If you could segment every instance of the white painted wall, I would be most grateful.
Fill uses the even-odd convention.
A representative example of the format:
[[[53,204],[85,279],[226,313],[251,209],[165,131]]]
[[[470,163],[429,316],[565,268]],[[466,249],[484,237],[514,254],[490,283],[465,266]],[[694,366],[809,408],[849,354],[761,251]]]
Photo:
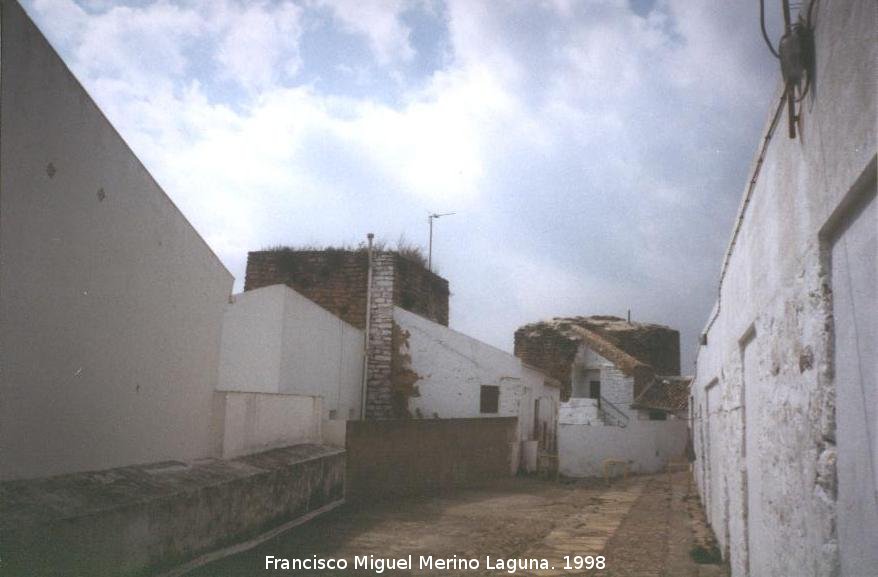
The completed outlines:
[[[868,510],[876,504],[875,470],[868,471],[869,443],[874,429],[875,359],[874,329],[878,324],[875,307],[876,218],[874,209],[864,208],[875,195],[876,117],[875,63],[878,59],[878,45],[875,41],[876,3],[866,0],[847,0],[815,4],[816,84],[802,105],[799,139],[791,140],[786,135],[786,109],[780,110],[780,124],[768,144],[752,193],[740,210],[740,224],[730,252],[718,302],[706,328],[707,344],[698,350],[696,377],[692,388],[699,411],[695,421],[698,482],[708,515],[731,561],[733,577],[845,575],[868,574],[875,566],[877,522]],[[874,343],[863,350],[854,343]],[[759,164],[754,162],[748,185]]]
[[[554,445],[557,408],[560,400],[560,388],[553,385],[554,381],[537,369],[523,365],[517,357],[403,309],[394,307],[394,322],[407,334],[408,348],[406,352],[411,356],[411,369],[420,376],[416,384],[418,394],[409,399],[409,409],[412,414],[419,414],[424,418],[458,418],[516,416],[519,420],[519,440],[534,439],[534,419],[535,401],[539,399],[539,426],[546,424],[548,444]],[[486,414],[480,413],[480,391],[482,385],[494,385],[500,388],[498,413]]]
[[[2,0],[0,83],[0,346],[3,367],[0,376],[0,480],[36,477],[170,459],[195,459],[215,454],[211,412],[218,368],[222,312],[232,288],[232,277],[135,156],[15,2]]]
[[[222,457],[227,459],[280,447],[304,443],[322,443],[321,428],[321,399],[317,397],[298,395],[244,392],[218,392],[217,395],[222,413],[223,426]]]
[[[416,384],[419,394],[410,398],[409,409],[412,414],[420,414],[425,418],[456,418],[518,416],[524,391],[522,380],[520,360],[512,355],[401,308],[394,307],[394,321],[401,329],[409,333],[408,339],[411,367],[420,377]],[[499,412],[492,414],[480,414],[480,388],[483,384],[500,386]]]
[[[316,396],[322,399],[323,417],[343,420],[360,418],[363,357],[363,333],[285,285],[274,285],[235,295],[224,316],[218,390],[292,394]]]
[[[632,420],[628,427],[584,425],[559,423],[558,429],[559,473],[569,477],[590,477],[603,475],[603,460],[608,459],[631,461],[631,472],[650,473],[662,471],[670,459],[682,456],[685,448],[687,425],[685,420],[652,421],[642,420]]]
[[[598,408],[598,399],[572,397],[568,400],[560,405],[559,415],[558,419],[560,424],[577,424],[588,425],[593,424],[598,425],[602,424]]]
[[[522,363],[522,379],[525,390],[526,399],[523,399],[519,415],[519,431],[521,440],[535,440],[540,441],[539,450],[555,453],[557,448],[557,435],[558,415],[560,404],[560,383],[549,377],[540,370]]]
[[[878,255],[878,201],[873,194],[866,204],[855,209],[831,238],[831,271],[835,333],[834,353],[836,400],[838,492],[837,525],[842,575],[861,575],[878,568],[878,452],[878,329]],[[865,184],[874,191],[876,184],[873,170],[871,182]]]
[[[648,421],[648,413],[630,408],[634,398],[634,378],[626,375],[609,360],[582,344],[576,354],[572,368],[575,388],[577,378],[581,379],[579,391],[588,392],[588,381],[596,373],[600,375],[602,404],[605,411],[612,411],[608,402],[628,419],[625,427],[617,426],[614,411],[606,423],[601,417],[597,399],[573,397],[561,405],[559,413],[559,469],[562,474],[573,477],[603,476],[603,460],[608,459],[631,461],[631,471],[647,473],[662,470],[670,458],[680,457],[685,449],[687,426],[686,420]]]

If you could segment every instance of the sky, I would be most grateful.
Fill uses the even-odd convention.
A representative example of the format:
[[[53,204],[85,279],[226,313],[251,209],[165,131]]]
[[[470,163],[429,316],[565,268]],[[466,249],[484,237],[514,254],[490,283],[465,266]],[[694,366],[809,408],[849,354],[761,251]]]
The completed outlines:
[[[359,245],[370,231],[391,245],[400,239],[427,247],[429,212],[455,212],[434,222],[433,260],[439,273],[450,281],[450,327],[510,352],[516,327],[556,316],[612,314],[680,329],[683,372],[692,373],[697,341],[715,300],[720,269],[750,165],[779,80],[779,69],[760,36],[758,3],[705,0],[251,0],[22,0],[22,4],[129,145],[236,278],[236,291],[241,290],[248,251],[279,245]],[[767,1],[769,32],[777,39],[779,7]]]

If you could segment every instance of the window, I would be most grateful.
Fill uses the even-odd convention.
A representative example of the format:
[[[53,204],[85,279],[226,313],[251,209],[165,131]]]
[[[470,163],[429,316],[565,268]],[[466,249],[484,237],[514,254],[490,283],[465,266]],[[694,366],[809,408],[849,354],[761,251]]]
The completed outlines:
[[[489,385],[481,385],[480,404],[480,413],[498,413],[499,405],[499,386]]]
[[[660,421],[667,420],[667,414],[663,411],[657,411],[653,410],[649,412],[649,420]]]
[[[601,373],[600,369],[592,369],[580,366],[576,366],[573,375],[573,386],[572,397],[579,398],[589,398],[596,399],[600,397],[600,389]]]

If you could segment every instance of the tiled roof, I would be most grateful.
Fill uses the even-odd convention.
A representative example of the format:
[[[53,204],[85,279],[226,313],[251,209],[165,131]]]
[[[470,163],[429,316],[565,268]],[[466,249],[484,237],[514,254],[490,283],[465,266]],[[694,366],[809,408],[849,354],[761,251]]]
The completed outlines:
[[[654,380],[636,397],[632,405],[632,408],[673,412],[686,410],[688,406],[689,388],[693,377],[663,376],[656,376]]]

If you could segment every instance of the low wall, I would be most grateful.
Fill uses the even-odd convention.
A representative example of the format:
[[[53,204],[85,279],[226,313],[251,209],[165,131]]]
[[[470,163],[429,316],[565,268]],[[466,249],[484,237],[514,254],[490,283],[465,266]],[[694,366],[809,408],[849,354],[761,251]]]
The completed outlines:
[[[128,576],[149,574],[184,562],[200,554],[253,537],[269,529],[342,502],[344,497],[344,451],[316,445],[298,445],[232,460],[208,460],[193,464],[167,462],[33,480],[0,483],[0,556],[3,575],[55,575]]]
[[[347,455],[348,495],[353,498],[377,499],[401,495],[430,494],[464,486],[473,486],[498,478],[510,476],[516,437],[517,419],[513,417],[499,418],[367,421],[349,421],[347,428]]]
[[[297,395],[236,392],[218,392],[217,396],[224,424],[222,431],[222,458],[227,459],[281,447],[310,442],[321,442],[321,399],[317,397]]]
[[[631,461],[630,471],[640,473],[653,473],[663,470],[669,459],[679,457],[684,453],[687,435],[687,422],[683,420],[653,421],[633,421],[626,427],[573,424],[559,424],[558,431],[559,459],[559,473],[569,477],[590,477],[603,475],[603,460],[608,459]]]

